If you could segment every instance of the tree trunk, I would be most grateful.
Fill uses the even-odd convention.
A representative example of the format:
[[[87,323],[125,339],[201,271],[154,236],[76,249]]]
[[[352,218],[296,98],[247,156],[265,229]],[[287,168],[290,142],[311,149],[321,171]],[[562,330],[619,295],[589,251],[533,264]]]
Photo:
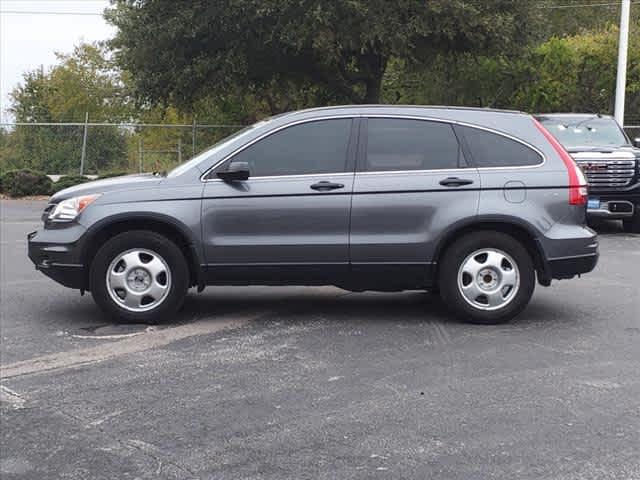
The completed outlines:
[[[366,91],[363,100],[364,104],[376,104],[380,103],[381,90],[382,80],[384,74],[384,70],[379,72],[376,72],[375,76],[370,77],[365,81],[365,85]]]
[[[365,90],[365,94],[363,98],[363,103],[372,104],[380,103],[381,91],[383,77],[386,70],[387,60],[379,51],[370,51],[361,58],[362,63],[364,64],[361,71],[366,72],[364,80]]]

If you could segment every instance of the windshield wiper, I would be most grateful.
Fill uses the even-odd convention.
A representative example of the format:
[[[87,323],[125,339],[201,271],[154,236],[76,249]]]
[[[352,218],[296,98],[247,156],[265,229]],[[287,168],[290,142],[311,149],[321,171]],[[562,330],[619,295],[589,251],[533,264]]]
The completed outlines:
[[[594,114],[594,115],[575,123],[563,124],[564,127],[568,129],[570,127],[578,127],[588,122],[597,118],[601,118],[601,114]]]

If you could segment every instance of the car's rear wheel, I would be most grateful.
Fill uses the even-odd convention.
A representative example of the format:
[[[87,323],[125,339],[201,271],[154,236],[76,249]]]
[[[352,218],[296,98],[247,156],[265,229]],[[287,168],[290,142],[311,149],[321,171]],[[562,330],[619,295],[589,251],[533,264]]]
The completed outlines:
[[[117,320],[136,323],[157,323],[175,313],[183,303],[188,288],[189,274],[186,260],[181,250],[172,241],[157,233],[146,231],[131,231],[122,233],[108,240],[98,251],[91,265],[90,279],[92,295],[99,306]]]
[[[623,227],[625,232],[630,233],[640,233],[640,204],[635,206],[635,210],[634,214],[631,218],[623,220]]]
[[[531,257],[522,244],[510,236],[499,232],[483,231],[464,236],[451,245],[446,251],[439,268],[439,280],[441,296],[445,302],[458,316],[473,323],[490,324],[502,323],[510,320],[519,314],[529,302],[535,287],[535,271]]]

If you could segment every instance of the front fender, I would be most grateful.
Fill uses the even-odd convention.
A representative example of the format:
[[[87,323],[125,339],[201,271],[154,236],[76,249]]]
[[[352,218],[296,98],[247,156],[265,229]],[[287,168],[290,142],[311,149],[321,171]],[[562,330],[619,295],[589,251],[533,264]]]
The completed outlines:
[[[201,237],[200,212],[201,198],[183,201],[149,202],[137,202],[133,205],[129,204],[108,204],[96,205],[91,210],[91,215],[82,218],[81,223],[86,227],[86,231],[78,245],[84,264],[88,266],[92,257],[100,246],[108,238],[123,231],[137,229],[150,229],[176,237],[189,248],[193,268],[198,286],[202,285],[202,267],[205,263]],[[130,208],[135,205],[135,210]]]

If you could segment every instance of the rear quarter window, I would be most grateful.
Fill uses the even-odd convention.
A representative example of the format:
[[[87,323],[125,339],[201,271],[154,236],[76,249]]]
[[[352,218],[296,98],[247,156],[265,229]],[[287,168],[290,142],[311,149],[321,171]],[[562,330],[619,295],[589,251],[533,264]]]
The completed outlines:
[[[530,147],[512,139],[499,134],[471,127],[461,126],[457,127],[462,134],[469,149],[474,165],[479,168],[496,167],[510,167],[533,166],[541,164],[544,158],[537,152]]]

